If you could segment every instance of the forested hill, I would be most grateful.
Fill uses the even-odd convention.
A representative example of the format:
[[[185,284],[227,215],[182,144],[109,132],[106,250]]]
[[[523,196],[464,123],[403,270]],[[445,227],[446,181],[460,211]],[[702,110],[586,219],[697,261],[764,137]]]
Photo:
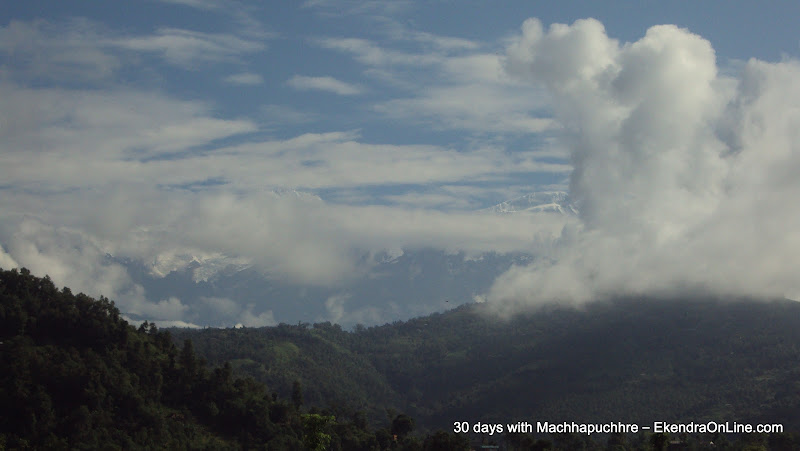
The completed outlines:
[[[423,318],[349,332],[329,323],[289,325],[258,329],[215,329],[167,332],[147,323],[135,328],[124,321],[112,301],[56,289],[49,278],[37,278],[24,270],[0,271],[0,449],[201,449],[464,450],[469,445],[499,443],[509,449],[607,449],[594,436],[505,434],[498,436],[452,434],[454,422],[510,423],[520,421],[687,422],[721,421],[781,423],[792,432],[800,431],[800,305],[789,301],[757,302],[738,300],[631,300],[593,304],[582,310],[550,309],[504,322],[479,313],[474,305]],[[721,446],[726,437],[714,437],[720,449],[800,449],[797,434],[743,435],[735,447]],[[642,434],[636,437],[598,437],[612,449],[652,449],[668,437]],[[690,437],[691,446],[707,443],[711,437]]]
[[[126,323],[113,303],[104,297],[96,300],[82,294],[73,295],[67,287],[58,291],[49,278],[36,278],[25,270],[0,271],[0,443],[0,449],[266,449],[289,450],[314,449],[352,450],[409,449],[466,449],[466,438],[443,432],[425,437],[412,436],[413,418],[398,413],[381,428],[370,430],[363,416],[339,417],[304,403],[299,386],[291,399],[282,399],[251,378],[235,378],[229,364],[210,369],[194,352],[190,340],[176,348],[169,333],[147,323],[135,328]]]
[[[367,409],[375,420],[386,414],[369,406],[389,406],[413,415],[421,426],[448,428],[456,421],[497,423],[520,421],[622,421],[644,423],[655,421],[767,421],[783,423],[789,430],[800,431],[800,303],[783,300],[762,302],[745,299],[631,299],[591,304],[581,310],[552,308],[504,321],[478,313],[479,305],[464,306],[446,313],[349,332],[328,323],[288,325],[256,329],[213,329],[176,332],[176,336],[193,338],[198,353],[213,362],[230,359],[237,372],[248,374],[287,395],[295,379],[306,388],[306,399],[313,403],[332,403],[344,410]]]

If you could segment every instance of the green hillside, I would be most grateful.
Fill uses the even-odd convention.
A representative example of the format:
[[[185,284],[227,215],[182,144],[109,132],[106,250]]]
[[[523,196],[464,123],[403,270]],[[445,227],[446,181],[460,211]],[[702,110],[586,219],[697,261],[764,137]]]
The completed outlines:
[[[346,410],[372,405],[387,406],[411,414],[426,428],[451,427],[454,421],[510,422],[515,421],[622,421],[646,424],[655,421],[769,421],[782,423],[792,430],[800,430],[800,304],[794,302],[704,298],[700,299],[629,299],[591,304],[582,310],[551,308],[503,321],[481,312],[481,305],[466,306],[441,314],[347,333],[327,323],[254,329],[179,331],[176,336],[193,338],[199,353],[213,363],[229,358],[241,359],[240,369],[288,396],[292,379],[321,389],[308,392],[307,400],[316,403],[334,402]],[[373,420],[380,420],[381,412],[371,411]]]
[[[458,450],[485,445],[513,449],[664,450],[671,439],[679,449],[798,449],[800,425],[800,309],[795,302],[738,300],[625,300],[593,304],[582,310],[552,308],[502,321],[480,311],[480,305],[465,306],[446,313],[350,332],[328,323],[261,328],[161,331],[148,322],[136,328],[124,322],[112,301],[56,289],[49,278],[36,278],[25,269],[0,272],[0,449],[209,449]],[[786,434],[730,436],[710,435],[693,436],[652,434],[597,436],[574,434],[453,434],[453,422],[513,423],[518,421],[635,422],[644,425],[656,420],[678,423],[692,421],[764,422],[784,424]]]
[[[232,365],[225,362],[212,369],[196,355],[189,339],[178,348],[169,334],[146,322],[136,329],[124,321],[114,303],[105,298],[93,299],[83,294],[73,295],[68,288],[57,290],[49,278],[36,278],[25,270],[0,271],[0,381],[0,449],[162,449],[389,450],[466,449],[465,438],[442,432],[425,437],[412,434],[415,425],[410,417],[398,413],[384,422],[384,427],[370,429],[359,411],[347,417],[303,403],[302,387],[297,386],[290,399],[281,398],[251,378],[234,378]],[[295,336],[272,348],[272,357],[289,365],[308,361],[298,357],[303,339]],[[310,383],[307,387],[323,396],[329,392]],[[243,370],[254,363],[237,359],[236,364]],[[333,360],[318,360],[320,365],[331,365]]]

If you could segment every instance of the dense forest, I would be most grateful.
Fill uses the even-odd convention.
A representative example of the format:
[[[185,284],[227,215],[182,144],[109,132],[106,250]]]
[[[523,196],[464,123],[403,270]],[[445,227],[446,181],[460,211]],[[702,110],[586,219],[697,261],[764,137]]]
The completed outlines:
[[[584,309],[550,308],[503,321],[481,311],[481,304],[467,305],[442,314],[348,332],[328,323],[288,325],[257,329],[216,329],[175,331],[176,337],[193,339],[198,352],[215,365],[229,359],[237,372],[255,377],[287,396],[294,380],[303,383],[310,403],[331,403],[346,409],[366,409],[371,420],[380,421],[386,414],[369,406],[390,407],[414,416],[422,428],[449,428],[456,421],[495,423],[523,421],[623,421],[644,424],[656,421],[698,421],[779,422],[789,430],[800,431],[800,304],[787,300],[707,299],[627,299],[587,305]]]
[[[458,450],[491,447],[526,450],[798,449],[800,424],[799,354],[800,310],[793,302],[707,301],[642,302],[633,299],[592,305],[582,310],[550,309],[502,321],[480,312],[480,305],[465,306],[442,314],[349,332],[329,323],[288,325],[257,329],[160,330],[148,321],[138,326],[128,325],[110,299],[76,295],[24,270],[0,271],[0,449],[203,449]],[[579,434],[454,434],[453,422],[580,421],[629,421],[643,424],[656,419],[673,422],[706,420],[783,423],[787,431],[779,434],[710,435],[620,434],[587,436]]]
[[[362,412],[354,412],[350,417],[336,416],[328,409],[305,406],[301,387],[297,383],[290,398],[281,398],[255,379],[235,377],[230,363],[212,368],[194,352],[191,339],[177,347],[169,333],[147,322],[135,328],[122,319],[119,311],[108,298],[93,299],[83,294],[74,295],[67,287],[58,291],[49,278],[36,278],[25,269],[0,272],[0,418],[0,449],[253,449],[302,450],[466,449],[466,438],[442,431],[426,436],[414,435],[414,419],[399,412],[380,428],[370,429]]]

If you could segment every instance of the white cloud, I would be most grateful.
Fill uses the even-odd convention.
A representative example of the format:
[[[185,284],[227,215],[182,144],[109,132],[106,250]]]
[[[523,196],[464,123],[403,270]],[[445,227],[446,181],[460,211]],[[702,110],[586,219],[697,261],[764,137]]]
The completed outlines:
[[[218,0],[157,0],[165,3],[178,4],[201,9],[210,10],[221,8],[225,3]]]
[[[119,50],[159,54],[169,63],[187,68],[195,68],[202,63],[237,62],[245,55],[263,51],[266,47],[264,40],[274,36],[269,33],[251,30],[257,25],[247,26],[248,37],[227,33],[208,33],[175,28],[160,28],[153,34],[122,36],[113,33],[100,24],[80,17],[55,23],[39,20],[30,22],[12,21],[5,27],[0,26],[0,54],[4,54],[8,62],[4,67],[4,72],[12,75],[12,79],[20,81],[45,80],[63,83],[69,82],[82,84],[112,81],[114,76],[126,65],[138,65],[142,63]]]
[[[168,63],[187,68],[193,68],[199,63],[212,63],[236,61],[244,55],[261,51],[267,46],[259,40],[246,39],[232,34],[210,33],[174,28],[160,28],[155,34],[146,36],[135,36],[111,40],[109,44],[120,48],[142,52],[150,52],[160,54]]]
[[[149,322],[155,323],[158,328],[183,328],[198,329],[203,328],[196,324],[179,320],[152,320]],[[134,321],[128,320],[129,323],[134,324]]]
[[[313,42],[322,47],[351,54],[355,59],[363,64],[371,66],[402,65],[430,65],[435,64],[441,61],[441,56],[437,54],[427,54],[423,53],[417,54],[386,49],[368,40],[357,38],[337,38],[330,37],[313,40]]]
[[[176,319],[186,310],[179,300],[172,298],[156,303],[147,301],[143,288],[133,283],[123,267],[106,259],[110,246],[84,232],[65,227],[55,227],[30,218],[14,221],[6,217],[0,224],[5,233],[0,239],[7,244],[8,251],[13,257],[18,267],[26,267],[33,273],[40,276],[49,275],[57,286],[68,286],[74,293],[83,292],[95,297],[103,295],[115,301],[120,310],[127,313],[152,315],[157,318]]]
[[[579,302],[609,293],[667,292],[675,286],[752,294],[800,294],[791,270],[800,242],[797,208],[800,129],[795,107],[800,101],[800,69],[796,61],[743,63],[740,75],[719,74],[710,43],[673,25],[652,28],[636,43],[621,43],[609,38],[600,22],[590,20],[545,28],[530,20],[501,59],[470,41],[399,29],[393,38],[404,43],[403,51],[362,39],[321,38],[320,46],[347,53],[409,91],[372,107],[389,117],[432,129],[461,130],[476,137],[469,146],[399,145],[364,139],[358,131],[295,132],[287,126],[321,119],[291,106],[266,105],[259,120],[218,115],[215,105],[178,99],[164,93],[108,83],[132,52],[156,53],[176,64],[194,66],[203,62],[233,61],[264,49],[259,39],[165,28],[153,35],[118,37],[84,21],[56,27],[43,23],[12,23],[1,30],[0,53],[13,56],[9,77],[0,81],[0,177],[3,181],[0,265],[23,265],[90,294],[111,296],[129,313],[195,324],[203,308],[230,324],[273,325],[273,312],[225,298],[151,300],[106,253],[161,265],[164,272],[183,255],[229,258],[253,264],[266,273],[295,282],[338,287],[365,269],[357,256],[370,251],[427,246],[466,253],[527,251],[547,254],[536,266],[515,268],[497,280],[488,300],[508,307],[560,300]],[[496,217],[465,212],[494,198],[500,201],[526,193],[535,174],[570,176],[571,195],[581,203],[581,222],[551,216]],[[294,87],[354,96],[365,88],[328,77],[297,77],[288,81]],[[47,76],[49,70],[100,86],[34,87],[18,80]],[[375,318],[389,311],[367,308],[347,313],[345,298],[330,298],[330,318]],[[527,134],[538,135],[529,150],[484,144],[511,134],[518,140]],[[224,81],[236,84],[263,84],[261,76],[237,68]],[[292,195],[285,187],[320,193],[323,198]],[[272,136],[264,125],[280,124]],[[409,42],[423,50],[407,51]]]
[[[348,15],[374,14],[381,15],[393,15],[406,10],[412,7],[413,2],[409,0],[307,0],[303,2],[303,7],[316,9],[327,15],[339,16]]]
[[[477,43],[467,39],[448,36],[443,36],[418,30],[411,29],[396,21],[386,18],[382,18],[382,29],[392,40],[399,41],[410,41],[437,50],[445,51],[476,50],[481,46]]]
[[[325,307],[328,313],[328,318],[324,319],[336,324],[341,322],[345,317],[345,303],[351,296],[347,294],[340,294],[329,297],[325,302]]]
[[[56,283],[116,300],[123,312],[152,319],[198,323],[204,312],[214,312],[221,320],[254,326],[274,324],[272,311],[239,305],[232,299],[152,298],[109,255],[141,262],[157,276],[190,263],[184,256],[232,259],[252,264],[265,273],[299,283],[338,286],[367,269],[359,259],[363,252],[428,246],[473,252],[530,249],[557,233],[564,224],[549,219],[538,223],[529,218],[493,218],[460,212],[474,203],[458,201],[458,188],[431,189],[427,194],[392,195],[393,186],[499,183],[511,177],[551,171],[569,172],[569,165],[543,161],[531,152],[507,152],[505,148],[475,145],[468,150],[432,145],[397,145],[367,142],[355,131],[269,135],[252,119],[218,116],[212,104],[178,99],[160,92],[110,83],[93,87],[26,86],[13,78],[0,80],[0,177],[3,181],[0,263],[26,266],[38,274],[50,274]],[[234,59],[260,48],[254,41],[223,35],[162,28],[156,35],[120,38],[88,25],[92,39],[77,35],[70,48],[79,49],[75,61],[92,61],[75,74],[106,64],[95,56],[129,56],[128,51],[161,53],[173,63],[189,64]],[[342,205],[278,190],[283,187],[327,191],[362,190],[368,194],[360,205]],[[21,29],[39,40],[44,55],[59,51],[58,33],[26,25]],[[285,123],[316,119],[303,112],[274,106],[264,107],[268,121],[279,113]],[[442,62],[440,56],[388,51],[388,64],[419,61]],[[375,318],[380,309],[361,308],[352,317]],[[428,44],[463,49],[463,43],[452,41]],[[247,72],[232,81],[255,81]],[[375,187],[390,187],[388,194],[373,193]],[[352,85],[329,85],[343,93]],[[373,202],[394,204],[390,207],[368,205]],[[53,67],[42,61],[40,72]],[[451,211],[430,211],[431,206]],[[416,36],[426,41],[435,36]]]
[[[0,54],[4,54],[3,74],[10,75],[12,80],[25,81],[45,79],[63,82],[97,82],[109,79],[122,65],[121,60],[98,43],[104,38],[100,27],[84,19],[75,19],[57,24],[41,20],[30,22],[12,21],[5,27],[0,26]]]
[[[800,98],[800,65],[794,61],[772,63],[750,60],[738,81],[718,73],[714,51],[709,42],[687,31],[671,25],[651,27],[639,41],[622,44],[607,37],[601,23],[586,19],[570,25],[553,25],[546,32],[536,19],[524,23],[521,34],[508,48],[506,67],[512,75],[547,88],[553,93],[559,121],[565,126],[562,138],[576,167],[571,176],[571,195],[581,206],[582,225],[566,228],[549,258],[529,267],[516,267],[497,279],[488,298],[505,309],[557,301],[580,302],[608,295],[631,294],[679,294],[694,290],[761,296],[798,296],[800,288],[793,271],[800,243],[800,211],[795,200],[800,192],[800,181],[792,175],[800,168],[800,117],[795,110]]]
[[[352,95],[361,94],[363,91],[361,87],[341,81],[331,77],[312,77],[296,75],[287,81],[287,85],[299,90],[318,90],[330,92],[340,95]]]
[[[531,134],[549,131],[557,127],[548,108],[550,99],[545,90],[526,89],[521,87],[520,82],[506,73],[503,66],[503,60],[497,53],[481,51],[480,45],[470,40],[411,30],[389,19],[382,22],[392,45],[378,44],[367,39],[327,37],[312,41],[322,47],[352,55],[355,60],[367,66],[366,74],[385,84],[411,92],[410,96],[390,98],[373,106],[373,110],[393,119],[400,119],[405,123],[442,130],[454,129],[476,135],[516,133]],[[409,41],[415,50],[408,50]]]
[[[225,317],[235,317],[237,313],[242,309],[235,301],[227,298],[211,297],[201,297],[200,301],[212,308],[215,313],[222,315]]]
[[[181,302],[181,300],[173,296],[155,303],[142,303],[135,313],[148,317],[163,320],[170,320],[174,321],[184,317],[189,309],[189,307]]]
[[[209,117],[207,106],[200,103],[176,101],[149,92],[125,91],[78,91],[51,89],[28,89],[0,82],[0,117],[9,127],[0,127],[4,141],[0,148],[0,160],[6,170],[3,175],[6,182],[20,188],[33,183],[41,187],[56,186],[60,188],[116,182],[151,180],[155,183],[181,183],[187,181],[172,177],[167,166],[177,166],[164,161],[144,167],[140,160],[177,153],[221,139],[257,130],[255,124],[246,120],[226,120]],[[32,154],[38,155],[37,159],[28,158]]]
[[[273,326],[277,324],[275,319],[271,310],[267,310],[257,314],[253,313],[252,309],[255,307],[250,303],[241,315],[241,321],[236,324],[241,324],[246,327],[262,327]]]
[[[396,195],[387,195],[384,198],[397,205],[409,208],[433,208],[447,210],[466,210],[474,208],[475,204],[471,203],[469,200],[462,197],[444,193],[419,193],[413,192]]]
[[[231,75],[225,78],[224,81],[229,84],[247,86],[255,86],[263,84],[264,81],[262,76],[255,73],[245,72]]]
[[[7,253],[0,244],[0,268],[7,270],[20,267],[19,266],[16,261]]]
[[[467,130],[473,133],[484,131],[527,133],[540,133],[556,128],[558,124],[549,117],[537,117],[528,112],[535,109],[537,99],[530,95],[520,95],[518,91],[483,83],[471,83],[447,86],[432,87],[415,98],[391,100],[375,107],[376,110],[389,116],[430,124],[437,124],[442,128]]]
[[[36,234],[25,235],[14,248],[8,245],[23,218],[32,217],[42,224],[62,225],[104,244],[104,252],[154,263],[178,254],[223,255],[251,260],[261,268],[299,281],[320,284],[338,284],[358,271],[352,248],[380,249],[407,245],[514,251],[540,227],[510,219],[499,220],[419,210],[420,206],[430,206],[431,198],[394,198],[403,208],[334,205],[317,200],[273,195],[272,188],[295,187],[306,189],[343,189],[380,185],[467,183],[503,180],[511,174],[557,171],[569,172],[569,165],[540,162],[535,154],[508,153],[502,148],[485,147],[463,152],[437,146],[372,144],[361,142],[357,132],[308,133],[285,139],[260,138],[240,144],[216,144],[258,130],[251,121],[213,118],[206,104],[182,101],[149,91],[32,89],[0,82],[0,114],[10,127],[0,129],[0,174],[9,187],[0,200],[7,227],[0,240],[17,263],[30,265],[34,258],[22,258],[24,242],[35,243]],[[62,271],[60,257],[45,263],[54,249],[41,255],[36,272]],[[80,276],[63,273],[60,280],[88,280],[96,275],[86,266]],[[138,300],[126,304],[137,311],[148,311]],[[548,230],[559,225],[542,225]]]
[[[241,325],[249,327],[258,327],[273,326],[277,323],[271,310],[266,310],[257,314],[253,312],[255,305],[251,304],[243,306],[233,300],[227,298],[209,297],[201,297],[200,301],[211,308],[214,312],[210,316],[213,320],[215,325],[225,325],[230,326]]]

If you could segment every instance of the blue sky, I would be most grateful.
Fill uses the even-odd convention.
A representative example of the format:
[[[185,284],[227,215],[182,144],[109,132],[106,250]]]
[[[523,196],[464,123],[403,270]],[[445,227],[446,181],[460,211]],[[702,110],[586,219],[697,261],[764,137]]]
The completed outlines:
[[[119,267],[102,260],[107,253],[148,262],[171,261],[183,254],[240,259],[298,283],[337,284],[358,268],[359,253],[427,247],[471,254],[540,250],[543,240],[557,243],[552,266],[519,268],[505,276],[486,297],[526,305],[543,278],[557,281],[534,297],[584,299],[600,292],[662,290],[669,280],[715,289],[741,279],[744,268],[709,271],[717,260],[748,259],[791,266],[791,255],[764,243],[764,230],[790,237],[795,209],[787,206],[796,186],[772,177],[774,171],[795,166],[793,96],[800,43],[798,2],[687,2],[369,1],[243,2],[208,0],[152,0],[136,2],[62,1],[11,2],[0,11],[0,246],[0,266],[24,265],[92,293],[118,297],[131,312],[185,311],[183,301],[150,299]],[[576,240],[565,238],[567,218],[489,217],[474,212],[530,191],[568,190],[583,207]],[[759,293],[800,293],[789,275],[773,268],[741,281]],[[764,196],[785,212],[787,230],[770,221],[742,231],[730,228],[765,207]],[[708,236],[757,243],[731,256],[730,241],[713,242]],[[757,139],[745,133],[749,126],[774,117],[790,123],[767,122]],[[776,155],[748,157],[747,148],[767,143]],[[620,270],[603,277],[610,248]],[[690,269],[679,263],[685,258],[702,262]],[[735,282],[732,291],[749,291]]]

